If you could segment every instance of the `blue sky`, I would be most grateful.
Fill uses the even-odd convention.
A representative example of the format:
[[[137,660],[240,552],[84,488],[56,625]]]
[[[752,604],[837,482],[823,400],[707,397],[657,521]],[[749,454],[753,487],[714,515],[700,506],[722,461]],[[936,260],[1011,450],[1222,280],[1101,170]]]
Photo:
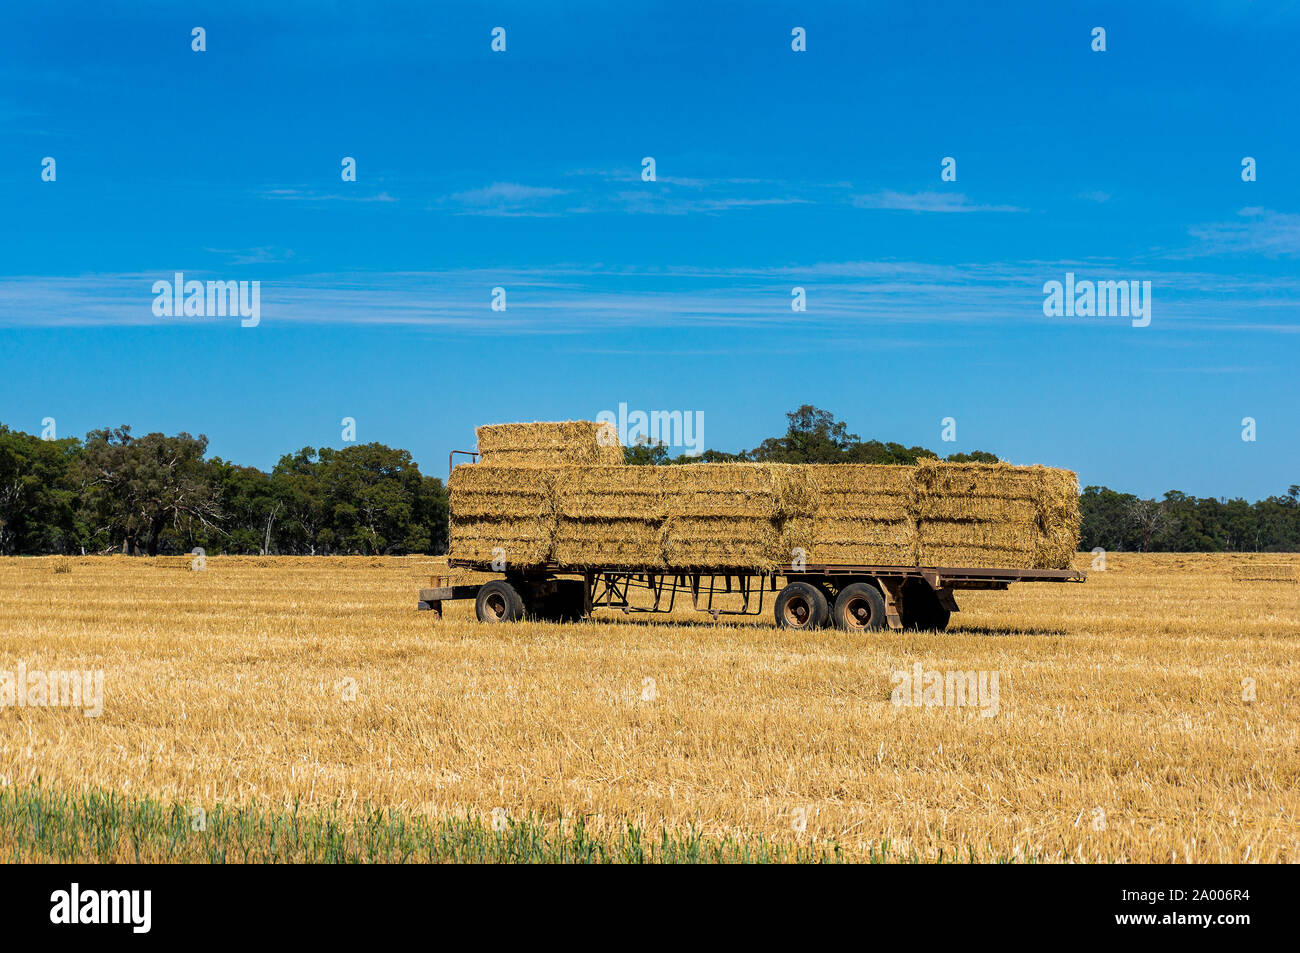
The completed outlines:
[[[1299,481],[1296,366],[1300,364],[1300,200],[1296,4],[554,4],[222,4],[46,4],[8,11],[0,47],[0,422],[36,433],[50,416],[63,436],[106,425],[208,434],[213,454],[264,468],[300,446],[341,446],[341,418],[356,418],[357,437],[409,448],[427,472],[444,476],[448,449],[472,446],[476,423],[586,417],[617,408],[702,411],[706,445],[734,451],[783,430],[785,412],[807,401],[833,411],[862,436],[1076,468],[1082,480],[1155,496],[1173,487],[1200,495],[1261,497]],[[151,285],[180,271],[191,279],[260,281],[261,324],[244,329],[236,317],[155,317]],[[1141,328],[1122,317],[1045,317],[1043,284],[1069,272],[1082,279],[1151,281],[1151,324]],[[342,157],[357,159],[357,182],[340,181]],[[790,311],[792,287],[806,288],[807,312]],[[1242,157],[1257,159],[1258,181],[1242,182]],[[940,441],[942,418],[957,419],[957,441]],[[957,181],[940,181],[944,156],[957,159]],[[641,181],[642,157],[655,157],[657,181]],[[793,27],[807,29],[807,51],[791,51]],[[488,307],[495,286],[507,289],[507,311]],[[207,51],[190,50],[194,26],[206,28]],[[495,26],[506,28],[506,52],[489,49]],[[1242,441],[1242,417],[1256,418],[1257,440]],[[43,157],[56,158],[56,181],[41,181]],[[1106,52],[1090,49],[1095,26],[1106,28]]]

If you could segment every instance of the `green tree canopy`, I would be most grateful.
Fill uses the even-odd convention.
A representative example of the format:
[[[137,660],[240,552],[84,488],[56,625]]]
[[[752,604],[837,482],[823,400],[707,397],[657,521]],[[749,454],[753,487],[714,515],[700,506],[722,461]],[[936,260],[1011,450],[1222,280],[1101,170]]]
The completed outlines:
[[[208,439],[204,436],[195,437],[183,432],[171,438],[158,432],[134,438],[128,426],[89,432],[79,460],[88,509],[96,521],[96,531],[104,533],[113,541],[122,540],[122,552],[137,553],[142,547],[150,556],[158,554],[164,530],[183,532],[197,527],[212,528],[219,512],[215,493],[203,461]]]
[[[80,445],[76,439],[45,440],[0,424],[0,554],[5,555],[71,551],[82,534],[76,512],[78,485],[73,472]]]

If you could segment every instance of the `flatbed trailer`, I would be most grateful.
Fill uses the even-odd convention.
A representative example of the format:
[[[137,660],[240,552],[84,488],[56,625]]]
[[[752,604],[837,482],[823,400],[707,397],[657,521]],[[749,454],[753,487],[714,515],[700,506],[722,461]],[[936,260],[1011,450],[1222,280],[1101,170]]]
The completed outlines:
[[[417,608],[441,616],[445,601],[473,598],[478,620],[488,623],[512,622],[530,617],[559,621],[582,619],[598,608],[618,609],[624,613],[670,612],[689,599],[689,608],[713,616],[762,616],[765,594],[769,594],[777,626],[792,629],[812,629],[831,624],[843,630],[908,629],[943,630],[957,607],[956,590],[1004,590],[1016,582],[1084,583],[1087,574],[1074,570],[806,564],[776,566],[762,571],[719,567],[659,568],[628,566],[570,566],[548,563],[505,570],[504,578],[476,584],[455,584],[449,576],[434,577],[429,588],[420,589]],[[452,559],[449,568],[494,573],[492,564]],[[721,596],[739,597],[739,608],[721,608]],[[639,590],[646,605],[634,605],[629,596]]]

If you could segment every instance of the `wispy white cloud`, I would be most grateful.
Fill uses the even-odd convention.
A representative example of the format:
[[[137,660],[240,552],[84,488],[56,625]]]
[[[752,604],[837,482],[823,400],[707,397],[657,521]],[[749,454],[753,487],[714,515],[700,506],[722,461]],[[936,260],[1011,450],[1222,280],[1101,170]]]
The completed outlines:
[[[687,215],[713,215],[801,205],[854,206],[867,209],[936,213],[1015,213],[1027,210],[1014,205],[977,202],[961,192],[937,191],[855,193],[852,183],[840,181],[788,181],[749,176],[705,176],[685,174],[659,174],[654,181],[642,181],[639,164],[615,168],[582,168],[565,170],[549,182],[498,181],[461,188],[429,199],[429,208],[464,215],[507,217],[551,217],[602,214],[682,216]],[[268,190],[268,196],[296,200],[323,201],[339,197],[295,188]]]
[[[1271,257],[1288,257],[1300,255],[1300,214],[1284,213],[1257,207],[1247,207],[1239,210],[1237,220],[1200,225],[1189,229],[1190,233],[1200,243],[1188,253],[1195,255],[1259,254]]]
[[[483,188],[456,193],[451,196],[451,199],[478,204],[490,204],[498,202],[521,202],[547,198],[565,194],[568,190],[558,188],[530,186],[517,183],[508,183],[498,182]]]
[[[718,177],[684,176],[669,174],[656,174],[655,184],[674,186],[696,189],[762,185],[784,185],[778,180],[754,177],[738,177],[728,176]],[[641,166],[637,165],[623,168],[585,169],[573,169],[566,171],[565,176],[585,178],[595,178],[610,182],[641,183]]]
[[[496,182],[484,187],[454,193],[443,199],[443,204],[461,206],[462,210],[483,214],[517,214],[527,212],[539,213],[544,211],[550,201],[560,196],[568,194],[570,190],[560,188],[528,185],[509,182]]]
[[[340,201],[370,203],[396,203],[397,199],[384,190],[377,193],[365,192],[350,193],[324,192],[312,189],[285,187],[263,189],[260,194],[267,198],[278,200],[310,202],[331,202]]]
[[[657,215],[712,214],[730,211],[806,203],[812,199],[772,186],[780,184],[757,179],[710,179],[667,176],[643,183],[635,173],[601,170],[579,170],[566,175],[566,180],[581,184],[581,189],[502,182],[451,193],[437,200],[434,206],[452,210],[459,214],[513,217],[579,215],[607,213]]]
[[[767,207],[806,204],[810,199],[792,195],[755,195],[697,194],[685,195],[665,189],[657,182],[638,189],[627,189],[612,193],[603,200],[604,208],[598,205],[589,207],[592,211],[616,211],[627,214],[671,215],[712,214],[738,210],[749,210]]]
[[[206,252],[217,255],[224,256],[229,264],[238,265],[281,263],[292,261],[295,257],[293,250],[280,248],[275,246],[262,246],[248,249],[227,249],[205,248]]]
[[[1135,268],[1102,261],[1033,261],[944,265],[890,261],[825,261],[764,268],[635,267],[598,264],[519,269],[476,268],[423,272],[282,275],[282,266],[260,278],[262,325],[403,325],[544,334],[664,327],[782,328],[792,323],[836,334],[860,334],[863,328],[954,325],[1012,326],[1027,331],[1060,325],[1125,327],[1125,322],[1099,318],[1047,319],[1042,315],[1043,283],[1073,271],[1079,278],[1152,280],[1153,332],[1178,328],[1300,334],[1300,276],[1224,274],[1172,268]],[[159,318],[152,315],[152,282],[173,277],[167,271],[66,277],[28,276],[0,278],[0,326],[84,326],[221,324],[223,318]],[[790,308],[792,287],[805,287],[809,310],[795,315]],[[507,288],[507,311],[491,311],[491,288]],[[185,271],[191,280],[232,276]],[[259,278],[245,268],[238,277]]]
[[[853,196],[852,203],[859,208],[934,213],[1008,212],[1022,212],[1026,209],[1008,205],[981,204],[971,201],[965,194],[954,192],[924,191],[908,193],[886,190],[874,193]]]

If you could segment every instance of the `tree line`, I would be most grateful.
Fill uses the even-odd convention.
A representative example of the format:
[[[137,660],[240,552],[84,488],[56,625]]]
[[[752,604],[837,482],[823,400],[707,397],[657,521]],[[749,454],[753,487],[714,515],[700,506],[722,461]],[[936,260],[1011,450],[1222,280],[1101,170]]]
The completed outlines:
[[[340,449],[307,447],[282,457],[270,473],[206,455],[207,438],[186,433],[134,435],[128,426],[90,431],[84,439],[47,440],[0,425],[0,554],[91,553],[162,554],[191,552],[196,546],[211,554],[351,554],[384,555],[446,552],[448,500],[442,480],[422,475],[408,452],[375,443],[353,445]]]
[[[209,554],[296,555],[446,553],[448,541],[448,497],[442,480],[422,474],[408,452],[376,443],[350,445],[342,449],[307,447],[282,457],[270,473],[206,455],[207,438],[186,433],[134,435],[127,426],[90,431],[84,439],[48,440],[0,425],[0,555],[118,552],[149,555],[187,553],[200,546]],[[1096,486],[1085,487],[1080,497],[1083,551],[1300,551],[1300,485],[1291,485],[1285,494],[1254,502],[1197,498],[1172,490],[1156,501]],[[665,446],[641,444],[624,449],[628,464],[667,465],[707,462],[852,463],[909,464],[939,455],[923,447],[861,439],[831,413],[807,404],[789,413],[786,432],[738,453],[707,450],[699,457],[671,456]],[[945,456],[951,462],[998,462],[994,453],[978,451]]]

